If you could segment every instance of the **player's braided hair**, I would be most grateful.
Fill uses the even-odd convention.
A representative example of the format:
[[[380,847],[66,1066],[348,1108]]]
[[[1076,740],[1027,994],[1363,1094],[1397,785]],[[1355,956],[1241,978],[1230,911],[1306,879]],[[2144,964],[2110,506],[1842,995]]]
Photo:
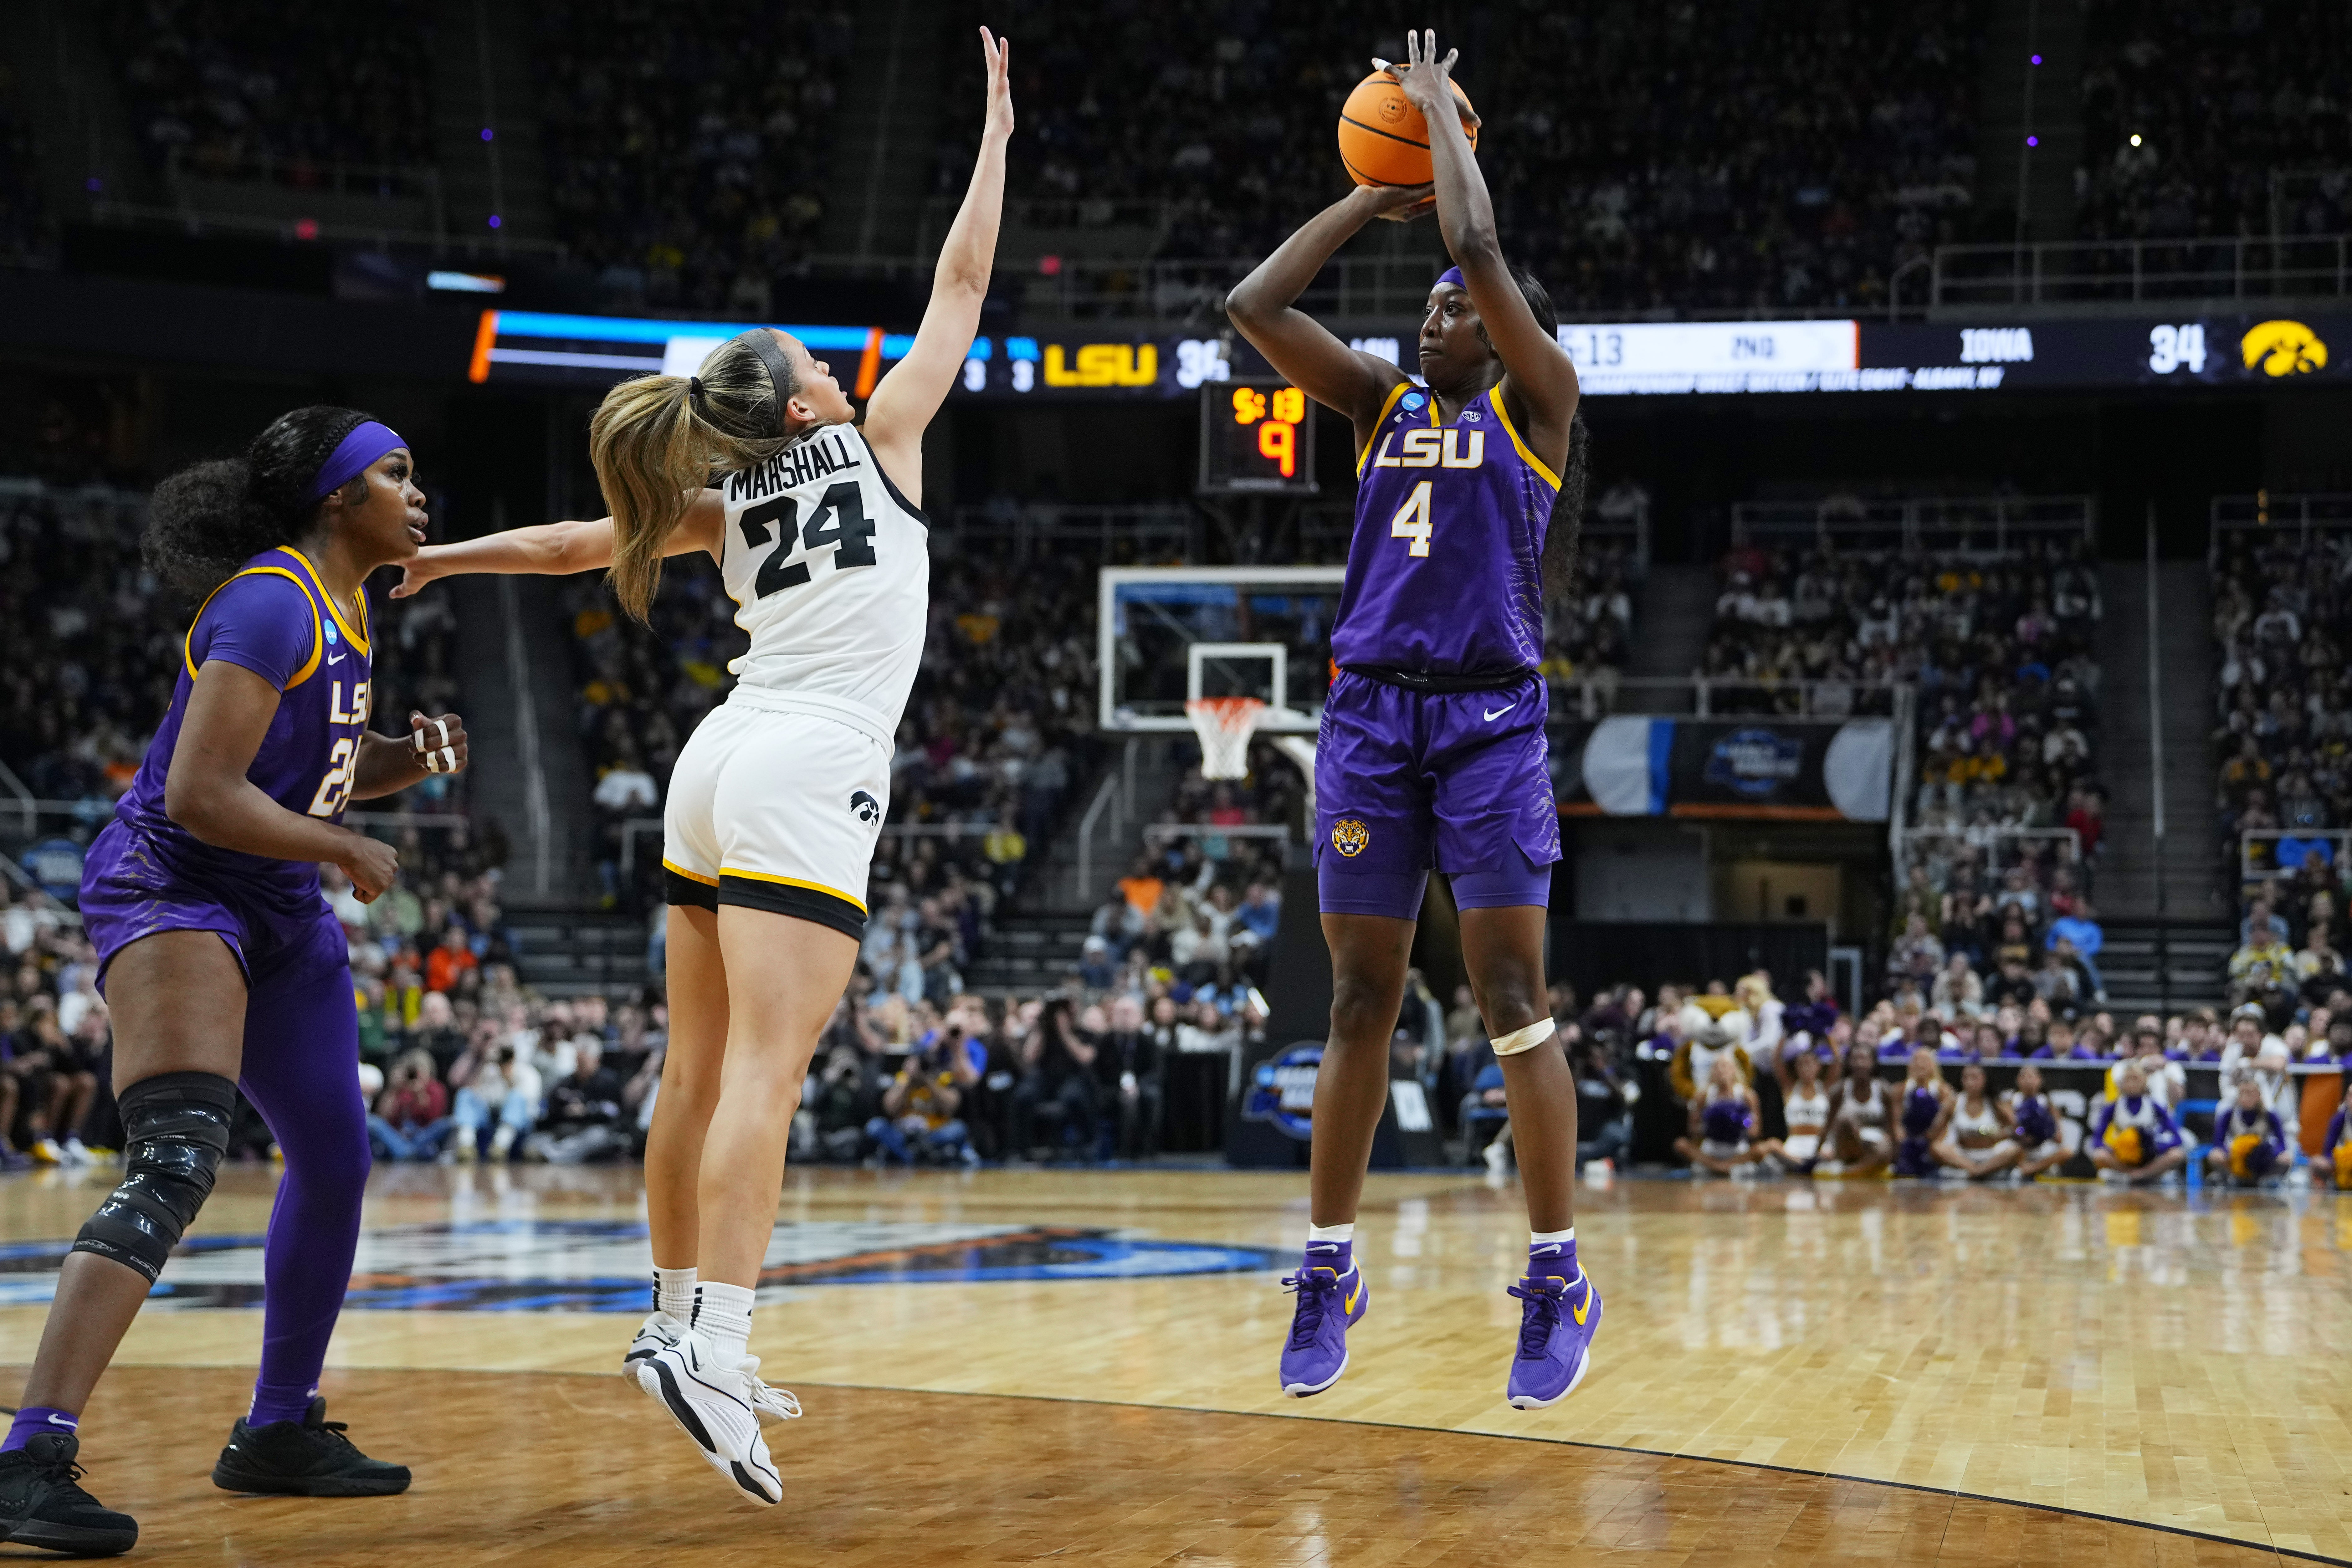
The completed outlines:
[[[696,494],[727,473],[754,468],[785,446],[783,405],[798,391],[797,385],[777,386],[760,353],[740,335],[711,352],[693,377],[656,374],[620,383],[606,395],[590,423],[590,456],[614,520],[614,542],[608,580],[625,610],[644,622],[660,581],[664,548]]]
[[[211,592],[257,553],[295,542],[310,528],[321,503],[308,493],[320,469],[345,437],[373,416],[352,408],[312,405],[285,413],[260,432],[238,458],[200,462],[180,470],[154,487],[142,551],[148,568],[173,588],[200,598]]]

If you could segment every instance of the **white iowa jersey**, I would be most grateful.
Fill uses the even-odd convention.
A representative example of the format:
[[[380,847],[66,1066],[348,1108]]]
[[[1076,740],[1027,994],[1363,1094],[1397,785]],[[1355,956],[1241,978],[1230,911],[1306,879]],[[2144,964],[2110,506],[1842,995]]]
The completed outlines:
[[[736,620],[751,637],[748,651],[730,665],[746,701],[756,703],[765,695],[865,719],[889,745],[920,662],[928,624],[929,574],[926,521],[887,478],[857,428],[838,424],[811,432],[759,467],[727,476],[721,488],[725,509],[721,581],[739,607]]]

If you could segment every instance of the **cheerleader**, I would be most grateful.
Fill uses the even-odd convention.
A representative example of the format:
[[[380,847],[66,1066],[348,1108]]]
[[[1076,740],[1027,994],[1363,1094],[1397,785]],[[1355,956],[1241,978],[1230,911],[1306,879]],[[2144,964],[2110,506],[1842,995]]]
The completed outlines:
[[[2145,1074],[2137,1061],[2126,1064],[2119,1078],[2119,1097],[2097,1106],[2092,1125],[2091,1159],[2105,1177],[2142,1185],[2162,1178],[2184,1165],[2189,1155],[2171,1114],[2149,1092]]]
[[[1781,1139],[1763,1141],[1759,1146],[1759,1155],[1782,1170],[1800,1174],[1811,1174],[1821,1156],[1831,1117],[1831,1096],[1822,1080],[1822,1056],[1817,1049],[1806,1048],[1777,1064],[1787,1135]]]
[[[1736,1057],[1727,1053],[1716,1058],[1706,1087],[1690,1107],[1688,1135],[1675,1140],[1675,1151],[1696,1167],[1727,1177],[1763,1158],[1763,1148],[1752,1142],[1759,1120],[1759,1100],[1742,1075]]]
[[[2284,1173],[2291,1163],[2286,1135],[2278,1116],[2264,1101],[2261,1085],[2250,1077],[2238,1082],[2234,1102],[2216,1118],[2212,1146],[2206,1151],[2207,1170],[2217,1181],[2225,1178],[2237,1186],[2255,1186]]]
[[[2348,1093],[2328,1124],[2319,1156],[2326,1168],[2330,1172],[2337,1191],[2352,1191],[2352,1085],[2347,1085]]]
[[[1961,1082],[1944,1136],[1932,1145],[1932,1154],[1943,1166],[1972,1180],[1982,1180],[2015,1167],[2022,1150],[2010,1131],[2015,1122],[1988,1089],[1985,1068],[1971,1061],[1961,1068]]]
[[[1898,1099],[1902,1135],[1894,1155],[1895,1173],[1915,1177],[1934,1175],[1937,1170],[1932,1146],[1940,1139],[1952,1113],[1953,1091],[1941,1077],[1936,1051],[1923,1043],[1911,1052],[1906,1080]]]
[[[2012,1137],[2020,1148],[2015,1169],[2021,1180],[2032,1180],[2063,1163],[2069,1156],[2056,1112],[2046,1096],[2040,1068],[2030,1063],[2020,1068],[2015,1090],[2008,1104]]]
[[[1813,1173],[1827,1176],[1868,1176],[1883,1171],[1893,1158],[1894,1143],[1890,1130],[1894,1097],[1876,1077],[1876,1047],[1866,1020],[1848,1049],[1843,1078],[1832,1089],[1828,1143],[1834,1158],[1818,1161]]]

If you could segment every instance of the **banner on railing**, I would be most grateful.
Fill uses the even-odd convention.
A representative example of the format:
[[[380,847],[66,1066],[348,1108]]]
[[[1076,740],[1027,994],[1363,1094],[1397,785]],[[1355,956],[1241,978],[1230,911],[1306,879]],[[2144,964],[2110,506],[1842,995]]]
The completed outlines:
[[[1895,731],[1891,720],[1866,717],[1840,723],[1813,721],[1616,716],[1591,722],[1574,721],[1553,727],[1551,750],[1556,795],[1561,815],[1876,823],[1889,816]]]

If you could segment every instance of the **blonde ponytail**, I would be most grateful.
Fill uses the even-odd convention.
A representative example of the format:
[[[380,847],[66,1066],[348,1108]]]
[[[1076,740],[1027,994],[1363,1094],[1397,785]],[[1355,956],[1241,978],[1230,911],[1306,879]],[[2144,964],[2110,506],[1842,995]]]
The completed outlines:
[[[785,446],[782,405],[797,388],[776,386],[761,355],[740,337],[713,349],[694,378],[657,374],[620,383],[607,394],[590,422],[590,456],[615,529],[608,581],[624,609],[643,623],[657,589],[668,541],[698,492],[731,472],[756,467]]]

